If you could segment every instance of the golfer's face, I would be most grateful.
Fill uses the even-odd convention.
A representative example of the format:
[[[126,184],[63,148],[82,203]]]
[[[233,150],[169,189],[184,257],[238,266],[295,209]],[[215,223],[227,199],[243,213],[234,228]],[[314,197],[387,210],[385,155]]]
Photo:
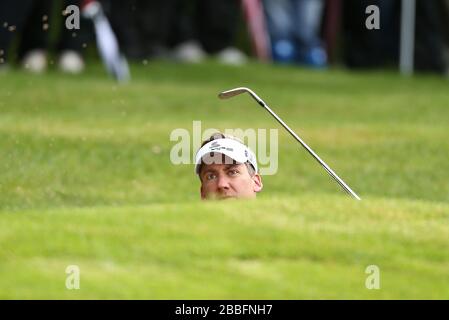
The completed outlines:
[[[262,189],[262,183],[259,175],[250,176],[247,168],[245,164],[212,164],[208,165],[204,164],[202,168],[200,176],[202,181],[201,190],[201,195],[202,199],[219,199],[242,198],[255,198],[257,193]]]

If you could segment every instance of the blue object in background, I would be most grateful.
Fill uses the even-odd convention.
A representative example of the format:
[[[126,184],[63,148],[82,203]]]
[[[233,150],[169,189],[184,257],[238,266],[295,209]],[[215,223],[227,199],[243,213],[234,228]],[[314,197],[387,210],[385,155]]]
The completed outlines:
[[[319,35],[323,12],[324,4],[323,0],[264,0],[264,6],[272,48],[273,61],[280,63],[294,63],[301,64],[313,67],[321,68],[327,66],[327,55],[324,49]]]

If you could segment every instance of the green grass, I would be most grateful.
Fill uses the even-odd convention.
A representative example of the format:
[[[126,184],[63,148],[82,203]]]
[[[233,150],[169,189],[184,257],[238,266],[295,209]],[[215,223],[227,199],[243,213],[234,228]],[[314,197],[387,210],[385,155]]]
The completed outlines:
[[[196,66],[159,63],[133,66],[133,82],[122,87],[107,78],[99,65],[94,65],[82,76],[63,75],[55,71],[40,77],[16,71],[0,74],[0,298],[127,299],[228,299],[238,298],[291,299],[323,298],[372,299],[449,298],[449,83],[441,78],[421,75],[407,80],[391,72],[352,73],[341,70],[318,71],[252,64],[242,68],[225,67],[211,62]],[[279,128],[279,167],[276,175],[264,177],[264,189],[256,201],[204,202],[199,201],[199,181],[193,174],[193,165],[173,166],[169,160],[170,150],[175,143],[168,139],[172,130],[182,128],[192,131],[192,120],[202,120],[202,130],[209,128]],[[237,86],[247,86],[255,90],[362,198],[363,202],[356,202],[343,193],[324,171],[269,115],[245,95],[225,102],[216,98],[217,92]],[[65,289],[66,266],[76,264],[81,269],[81,290]],[[365,268],[375,264],[380,268],[381,290],[367,290]]]

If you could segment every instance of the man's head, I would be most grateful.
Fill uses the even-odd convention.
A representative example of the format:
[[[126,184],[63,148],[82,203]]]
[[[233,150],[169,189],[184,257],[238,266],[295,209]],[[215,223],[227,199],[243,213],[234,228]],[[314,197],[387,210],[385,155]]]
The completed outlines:
[[[208,199],[248,198],[255,198],[257,193],[261,191],[263,186],[261,178],[257,171],[257,162],[254,153],[238,139],[234,137],[226,136],[221,133],[216,133],[203,143],[196,156],[196,162],[195,171],[199,176],[201,183],[201,199]]]

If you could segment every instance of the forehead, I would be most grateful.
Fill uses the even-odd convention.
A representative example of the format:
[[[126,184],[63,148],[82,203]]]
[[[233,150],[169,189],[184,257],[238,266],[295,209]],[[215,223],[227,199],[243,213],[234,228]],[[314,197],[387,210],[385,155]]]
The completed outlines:
[[[229,169],[236,168],[240,168],[244,167],[246,168],[245,164],[237,163],[233,163],[235,164],[203,164],[201,167],[200,174],[202,174],[208,172],[216,172],[225,171]]]

